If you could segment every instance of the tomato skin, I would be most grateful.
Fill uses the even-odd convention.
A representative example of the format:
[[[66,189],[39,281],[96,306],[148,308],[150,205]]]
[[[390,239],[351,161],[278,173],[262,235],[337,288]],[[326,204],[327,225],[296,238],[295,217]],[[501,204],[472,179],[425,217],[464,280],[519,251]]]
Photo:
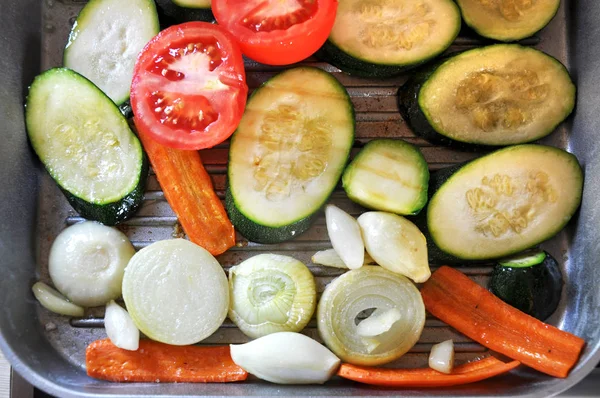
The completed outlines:
[[[314,54],[326,41],[334,24],[339,0],[315,0],[318,4],[319,10],[310,20],[293,26],[285,30],[280,30],[269,32],[253,32],[239,23],[240,15],[234,11],[239,9],[240,3],[244,3],[248,0],[212,0],[212,11],[218,23],[223,26],[234,36],[241,48],[244,55],[258,62],[271,65],[287,65],[299,62]]]
[[[131,89],[131,102],[136,128],[165,146],[185,150],[197,150],[213,147],[230,137],[238,126],[244,111],[248,92],[242,54],[239,47],[231,35],[224,29],[217,25],[203,22],[190,22],[179,25],[172,26],[162,31],[149,42],[140,53],[136,62]],[[216,117],[205,118],[206,126],[201,123],[204,114]],[[197,130],[191,127],[192,123],[200,125]],[[188,46],[193,47],[193,52],[187,53]],[[164,106],[170,106],[169,113],[164,110]],[[192,54],[196,54],[193,59],[185,59]],[[164,62],[164,74],[159,73]],[[159,108],[156,101],[165,102]],[[172,56],[177,49],[180,53]],[[169,118],[165,121],[165,111]],[[163,109],[162,113],[157,111]]]

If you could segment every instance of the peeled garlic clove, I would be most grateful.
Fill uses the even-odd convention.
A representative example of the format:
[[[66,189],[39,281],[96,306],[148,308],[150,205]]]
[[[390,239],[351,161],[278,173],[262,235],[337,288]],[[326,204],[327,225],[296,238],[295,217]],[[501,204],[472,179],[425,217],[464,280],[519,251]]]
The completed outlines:
[[[84,308],[70,302],[62,295],[59,292],[42,282],[36,282],[32,288],[33,294],[43,307],[55,313],[63,315],[79,317],[84,316]]]
[[[280,332],[265,336],[245,344],[239,345],[231,345],[231,355],[234,362],[248,372],[264,380],[280,384],[322,384],[331,378],[339,366],[340,360],[332,352],[314,340],[302,334],[291,332]]]
[[[454,349],[452,340],[447,340],[433,346],[429,358],[429,364],[430,368],[443,373],[450,374],[454,366]]]
[[[334,249],[328,249],[316,252],[311,258],[311,261],[315,264],[331,267],[346,269],[348,269],[348,267]],[[365,252],[364,257],[363,265],[375,264],[374,260],[373,260],[369,254]]]
[[[361,228],[365,246],[367,251],[378,264],[392,272],[403,275],[418,283],[425,282],[431,275],[429,265],[426,239],[419,229],[411,222],[405,218],[394,214],[383,212],[368,212],[361,215],[357,220]]]
[[[104,322],[106,332],[109,338],[114,345],[120,348],[128,350],[135,351],[139,348],[139,331],[126,310],[111,300],[106,306]]]
[[[374,337],[382,334],[390,330],[395,323],[402,318],[401,313],[395,308],[385,310],[383,309],[378,309],[372,313],[369,317],[360,322],[357,327],[357,334],[364,337]]]
[[[325,212],[327,228],[330,240],[335,251],[340,257],[345,265],[351,269],[356,269],[361,267],[364,262],[364,245],[359,224],[356,219],[334,205],[327,205]]]

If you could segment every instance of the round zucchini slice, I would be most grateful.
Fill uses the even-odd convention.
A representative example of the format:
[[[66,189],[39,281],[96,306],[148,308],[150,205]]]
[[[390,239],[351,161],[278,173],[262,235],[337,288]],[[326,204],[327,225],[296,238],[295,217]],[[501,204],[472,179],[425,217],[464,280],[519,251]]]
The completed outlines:
[[[349,198],[367,208],[405,215],[417,215],[427,202],[427,197],[429,178],[429,172],[427,162],[418,148],[402,140],[382,139],[377,139],[371,141],[363,148],[346,169],[342,178],[344,188]]]
[[[275,243],[290,239],[308,229],[313,215],[324,205],[340,178],[354,140],[354,111],[346,91],[332,75],[316,68],[302,67],[283,72],[267,82],[253,94],[249,100],[242,120],[232,139],[228,168],[228,179],[229,185],[226,206],[232,222],[241,234],[251,241],[263,243]]]
[[[556,14],[560,5],[560,0],[457,0],[465,23],[483,37],[508,42],[522,39],[531,36],[546,26]]]
[[[445,144],[451,143],[502,146],[534,141],[551,133],[573,111],[576,90],[566,69],[559,61],[537,50],[523,46],[501,44],[470,50],[448,59],[417,75],[400,90],[400,109],[408,123],[416,133],[433,142]]]
[[[500,261],[493,270],[489,286],[491,292],[508,304],[540,320],[544,320],[554,313],[559,303],[563,285],[563,281],[560,269],[556,260],[549,254],[543,251],[536,251],[532,253],[525,253],[517,257]]]
[[[460,31],[461,21],[459,9],[452,0],[346,0],[339,3],[336,20],[328,41],[321,52],[326,60],[348,73],[373,77],[383,77],[400,73],[410,68],[418,65],[440,54],[450,46]]]
[[[64,53],[64,66],[77,72],[86,77],[96,85],[118,105],[125,103],[129,97],[135,62],[138,54],[143,48],[160,30],[157,12],[154,0],[92,0],[87,3],[78,16],[70,34]]]
[[[434,194],[427,207],[427,223],[428,231],[435,245],[444,252],[463,260],[483,260],[499,258],[518,253],[552,237],[562,229],[576,211],[581,201],[583,185],[583,172],[575,156],[556,148],[538,145],[521,145],[503,149],[468,163],[449,177]]]

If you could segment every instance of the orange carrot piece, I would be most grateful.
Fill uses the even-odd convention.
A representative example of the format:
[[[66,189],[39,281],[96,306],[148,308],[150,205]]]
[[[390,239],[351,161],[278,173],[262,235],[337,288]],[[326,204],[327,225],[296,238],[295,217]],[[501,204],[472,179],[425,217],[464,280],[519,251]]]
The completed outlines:
[[[188,346],[173,346],[149,340],[140,340],[138,351],[130,351],[118,348],[107,339],[94,341],[86,349],[86,362],[87,374],[91,377],[99,379],[120,382],[193,382],[204,383],[244,381],[247,377],[248,373],[235,364],[231,358],[229,346],[210,347]]]
[[[220,200],[214,191],[211,179],[203,166],[199,152],[178,150],[161,145],[145,134],[139,131],[139,137],[148,156],[166,199],[171,206],[189,239],[207,250],[214,255],[220,255],[235,244],[235,231]]]
[[[510,306],[471,280],[465,274],[445,266],[438,269],[422,287],[421,292],[427,311],[465,335],[490,349],[503,354],[541,372],[557,377],[566,378],[570,370],[577,362],[585,344],[584,340],[574,335],[542,322]]]
[[[337,374],[344,378],[367,384],[392,387],[443,387],[452,386],[476,382],[505,373],[517,367],[520,363],[516,360],[506,364],[494,357],[487,357],[487,358],[462,365],[456,367],[451,374],[444,374],[429,368],[417,369],[399,369],[377,368],[358,366],[347,364],[342,364]]]

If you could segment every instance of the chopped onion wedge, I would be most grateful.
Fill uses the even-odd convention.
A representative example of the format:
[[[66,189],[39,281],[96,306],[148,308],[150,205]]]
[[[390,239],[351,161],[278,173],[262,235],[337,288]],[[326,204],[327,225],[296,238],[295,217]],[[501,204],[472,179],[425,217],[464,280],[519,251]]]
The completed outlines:
[[[96,222],[87,221],[68,227],[57,236],[51,248],[49,258],[49,272],[52,280],[57,289],[75,304],[86,307],[92,307],[104,305],[109,301],[117,298],[121,295],[124,270],[135,251],[127,237],[117,229],[105,226]]]
[[[42,282],[36,282],[32,288],[33,294],[43,307],[55,313],[69,316],[80,317],[84,315],[84,308],[70,302],[62,295],[57,291],[46,284]]]
[[[390,330],[397,321],[401,319],[402,315],[395,307],[391,309],[378,309],[372,313],[372,315],[360,322],[357,327],[357,334],[364,337],[373,337],[378,336]]]
[[[374,366],[390,362],[402,356],[418,341],[425,323],[425,307],[420,293],[413,283],[404,277],[377,266],[364,266],[359,269],[347,272],[330,283],[323,293],[318,305],[317,314],[318,330],[325,344],[343,361],[358,365]],[[380,315],[390,319],[384,323],[391,324],[388,330],[374,337],[366,337],[359,334],[359,326],[365,321],[358,323],[359,318],[368,310],[381,311]],[[388,327],[371,328],[368,323],[360,329],[367,329],[372,335]],[[394,309],[400,313],[400,319],[392,322],[398,315],[389,311]],[[380,317],[376,313],[376,319]]]
[[[357,219],[361,228],[366,250],[379,265],[391,271],[405,276],[418,283],[425,282],[431,275],[429,266],[426,239],[419,229],[411,222],[405,218],[394,214],[382,212],[368,212],[363,214]]]
[[[452,340],[448,340],[437,344],[433,345],[429,358],[429,364],[430,368],[443,373],[449,374],[452,372],[454,365],[454,349]]]
[[[142,249],[132,258],[127,267],[123,281],[123,297],[132,320],[141,332],[154,340],[173,345],[187,345],[197,343],[214,333],[225,319],[229,305],[229,292],[227,278],[223,269],[216,259],[207,250],[184,239],[174,239],[156,242]]]
[[[311,261],[315,264],[331,267],[346,269],[348,268],[341,258],[334,249],[329,249],[325,250],[319,251],[312,256]],[[373,260],[369,254],[365,252],[364,257],[363,265],[375,264],[374,260]]]
[[[260,254],[246,260],[237,266],[232,267],[229,272],[229,279],[231,295],[231,303],[229,311],[229,317],[243,333],[252,338],[264,336],[271,333],[287,331],[298,332],[302,330],[310,320],[315,310],[317,300],[315,280],[309,269],[301,262],[291,257],[273,254]]]
[[[364,257],[365,251],[360,226],[354,218],[344,211],[333,205],[327,205],[325,212],[326,216],[326,221],[329,238],[335,251],[349,269],[357,269],[364,265]]]
[[[106,306],[104,321],[106,333],[113,344],[118,347],[127,350],[136,351],[139,347],[139,331],[133,322],[127,311],[117,304],[112,299]]]
[[[340,361],[332,352],[314,340],[302,334],[290,332],[278,332],[241,345],[231,345],[231,355],[234,362],[248,372],[264,380],[280,384],[321,384],[329,380],[339,367]]]

